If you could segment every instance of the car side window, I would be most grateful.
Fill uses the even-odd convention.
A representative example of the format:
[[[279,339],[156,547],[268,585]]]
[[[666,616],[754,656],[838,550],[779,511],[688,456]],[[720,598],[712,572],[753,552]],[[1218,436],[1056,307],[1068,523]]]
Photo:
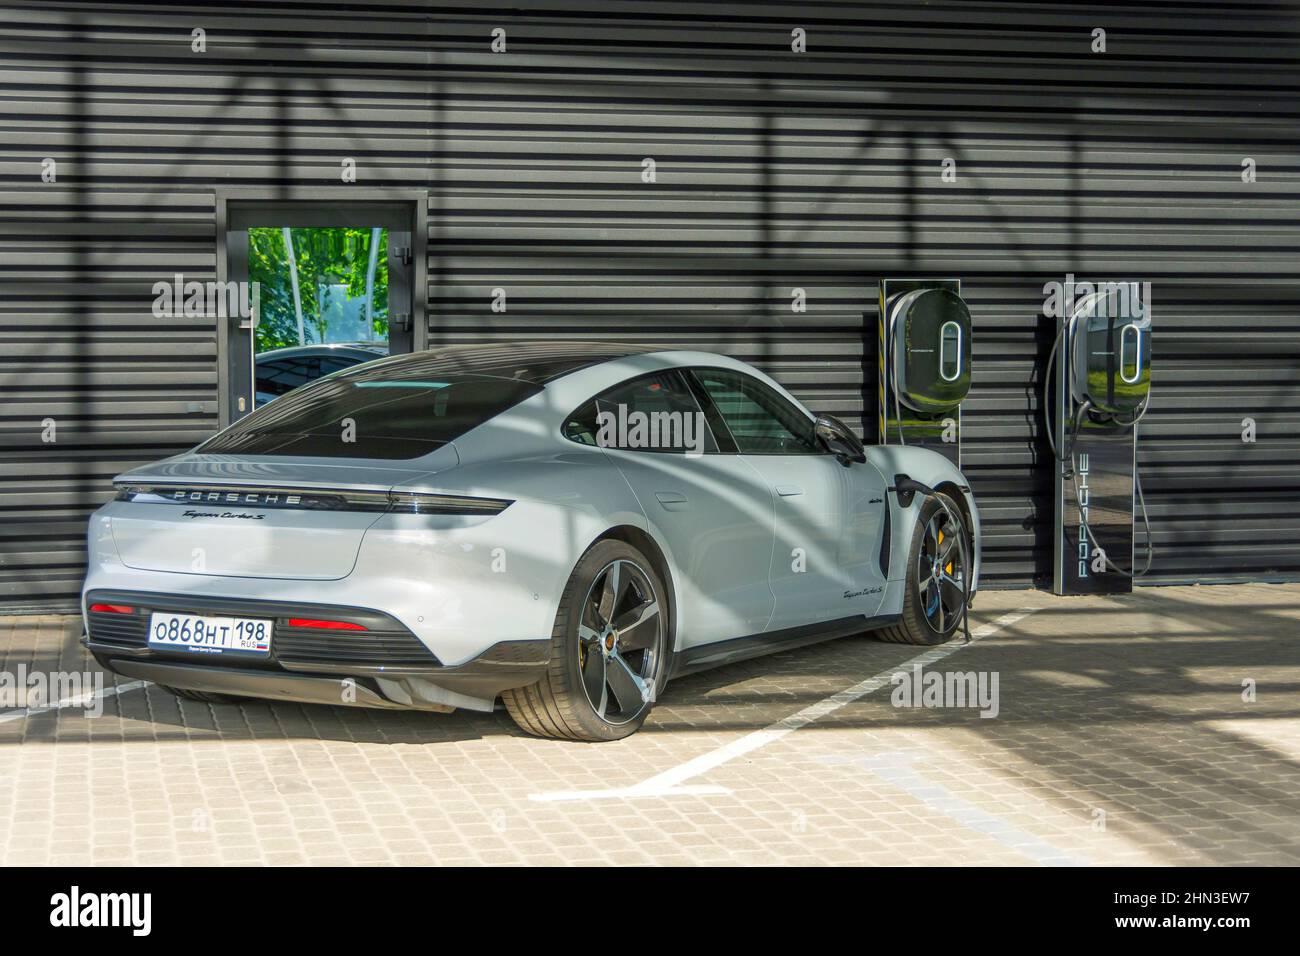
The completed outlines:
[[[738,372],[704,368],[693,370],[693,374],[714,404],[732,436],[740,453],[768,455],[819,455],[827,453],[816,437],[813,422],[782,396],[759,380]]]
[[[596,421],[597,413],[596,403],[594,398],[569,415],[561,429],[565,438],[584,445],[596,446],[598,429]]]
[[[256,365],[256,388],[259,404],[287,393],[319,377],[319,358],[291,358]]]
[[[638,377],[611,388],[583,405],[569,416],[562,427],[562,434],[568,439],[583,444],[624,450],[669,453],[717,453],[717,444],[685,377],[681,372],[671,370]]]

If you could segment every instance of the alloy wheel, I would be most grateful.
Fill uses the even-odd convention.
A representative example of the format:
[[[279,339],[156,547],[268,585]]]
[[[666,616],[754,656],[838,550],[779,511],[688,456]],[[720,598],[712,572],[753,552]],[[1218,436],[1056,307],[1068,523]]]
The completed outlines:
[[[578,664],[587,698],[597,715],[609,724],[621,724],[635,719],[654,699],[658,674],[664,651],[664,618],[657,593],[647,572],[631,560],[619,559],[610,563],[596,575],[583,602],[578,632]]]
[[[946,511],[940,509],[932,515],[926,527],[918,557],[917,581],[921,607],[929,625],[937,633],[945,633],[958,622],[965,605],[964,583],[966,571],[958,538],[965,532],[959,525],[954,527]]]

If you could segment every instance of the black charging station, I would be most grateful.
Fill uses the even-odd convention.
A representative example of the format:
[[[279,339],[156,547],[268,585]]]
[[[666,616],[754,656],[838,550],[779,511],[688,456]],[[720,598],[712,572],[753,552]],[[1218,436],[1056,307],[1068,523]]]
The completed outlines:
[[[1044,387],[1054,389],[1054,402],[1044,397],[1044,410],[1054,408],[1055,419],[1048,422],[1054,459],[1056,508],[1053,591],[1059,595],[1126,593],[1151,564],[1150,532],[1136,461],[1139,422],[1150,401],[1151,324],[1148,303],[1112,283],[1109,289],[1084,295],[1060,321]],[[1135,568],[1135,502],[1140,505],[1146,532],[1144,566]]]
[[[884,279],[879,282],[878,369],[878,434],[880,444],[920,445],[937,451],[961,468],[961,404],[970,389],[971,314],[961,296],[961,280]]]

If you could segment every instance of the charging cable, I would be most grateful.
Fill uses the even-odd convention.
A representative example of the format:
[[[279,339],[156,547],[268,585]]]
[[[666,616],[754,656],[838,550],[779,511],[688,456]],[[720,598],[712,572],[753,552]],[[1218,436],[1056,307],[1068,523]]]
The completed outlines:
[[[894,399],[896,427],[900,446],[906,445],[901,409],[900,392],[898,380],[896,357],[898,347],[895,336],[894,323],[898,311],[896,306],[888,319],[889,327],[888,339],[891,353],[886,359],[886,377],[889,383]]]
[[[896,426],[900,445],[906,444],[901,413],[901,404],[899,396],[899,392],[898,383],[894,380],[892,390],[894,395]]]

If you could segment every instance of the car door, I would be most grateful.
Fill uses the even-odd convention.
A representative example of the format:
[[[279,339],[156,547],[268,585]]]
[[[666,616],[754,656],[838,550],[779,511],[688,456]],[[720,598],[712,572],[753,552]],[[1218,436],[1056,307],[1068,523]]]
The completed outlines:
[[[871,464],[845,464],[829,453],[815,435],[812,419],[764,381],[739,371],[699,367],[691,373],[725,426],[739,457],[765,478],[774,499],[774,543],[769,574],[775,605],[769,631],[858,615],[873,615],[882,601],[885,579],[877,556],[885,512],[884,480]]]
[[[743,459],[722,453],[683,372],[671,370],[636,377],[603,393],[570,416],[563,429],[569,439],[600,446],[615,463],[633,491],[648,522],[667,545],[677,569],[678,649],[759,633],[767,627],[775,602],[767,579],[773,544],[773,504],[766,480]],[[681,428],[653,428],[656,415],[661,423],[681,422]]]

